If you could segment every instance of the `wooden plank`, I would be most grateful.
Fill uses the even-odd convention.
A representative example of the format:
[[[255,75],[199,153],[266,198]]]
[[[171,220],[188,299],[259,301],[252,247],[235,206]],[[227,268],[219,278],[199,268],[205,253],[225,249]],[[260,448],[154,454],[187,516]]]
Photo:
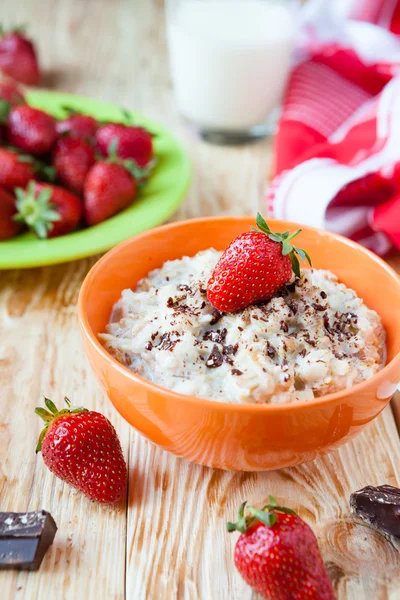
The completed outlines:
[[[0,573],[1,598],[70,600],[75,598],[147,600],[247,600],[256,598],[234,570],[232,556],[236,536],[225,532],[225,521],[234,517],[239,502],[244,499],[260,505],[271,492],[297,509],[316,531],[340,600],[395,600],[399,583],[399,556],[396,550],[378,534],[352,520],[348,511],[348,494],[367,484],[390,483],[400,485],[399,460],[400,444],[389,408],[356,439],[337,452],[303,466],[270,473],[231,473],[203,468],[162,452],[131,430],[113,410],[88,369],[80,341],[75,311],[78,288],[94,259],[57,267],[0,274],[0,374],[2,378],[2,414],[0,444],[0,497],[2,510],[24,510],[44,507],[51,511],[59,526],[56,542],[38,573]],[[8,3],[5,22],[23,21],[32,24],[32,32],[40,42],[41,54],[48,73],[46,85],[118,102],[136,108],[172,128],[189,149],[195,168],[193,186],[176,219],[208,214],[253,214],[264,206],[262,200],[271,160],[271,143],[267,141],[237,149],[211,146],[195,139],[181,124],[171,96],[163,22],[163,2],[155,0],[62,0],[41,0],[39,12],[35,0]],[[40,426],[31,413],[44,393],[59,401],[64,393],[106,414],[116,426],[130,463],[128,503],[112,509],[95,505],[54,478],[33,453]]]
[[[83,403],[89,408],[100,410],[111,420],[117,429],[126,453],[129,446],[129,428],[105,399],[89,369],[82,347],[75,309],[79,287],[93,260],[86,260],[64,266],[17,272],[1,272],[0,277],[0,376],[2,384],[1,402],[2,410],[0,445],[0,488],[1,510],[27,511],[43,508],[51,512],[59,528],[54,544],[46,556],[39,573],[0,572],[0,597],[6,599],[17,597],[30,599],[51,597],[73,600],[83,594],[89,598],[123,598],[124,593],[126,528],[126,509],[123,502],[115,508],[107,508],[96,505],[54,477],[44,465],[41,456],[35,457],[35,444],[41,428],[40,421],[33,413],[35,406],[42,404],[44,394],[61,403],[65,393],[75,404]],[[110,562],[110,556],[120,558]],[[90,576],[91,571],[98,575]]]

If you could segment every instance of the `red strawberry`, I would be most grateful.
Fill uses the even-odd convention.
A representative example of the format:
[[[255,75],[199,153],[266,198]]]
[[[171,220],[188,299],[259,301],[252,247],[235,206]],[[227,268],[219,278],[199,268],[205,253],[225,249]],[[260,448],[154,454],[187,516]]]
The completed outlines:
[[[16,85],[15,83],[10,80],[0,80],[0,123],[4,124],[7,123],[8,116],[10,111],[12,107],[25,103],[25,99],[22,93]]]
[[[262,216],[257,214],[257,225],[259,229],[241,234],[230,243],[218,262],[208,282],[207,293],[209,301],[221,312],[233,312],[243,309],[252,304],[264,301],[270,298],[286,283],[292,278],[292,271],[300,278],[300,268],[296,253],[303,260],[307,260],[311,266],[311,259],[305,251],[291,245],[291,240],[302,230],[298,230],[289,236],[289,232],[282,233],[272,233]]]
[[[0,189],[0,240],[5,240],[10,238],[17,234],[22,226],[13,219],[16,213],[15,198],[7,191],[1,188]]]
[[[59,136],[64,135],[68,135],[74,138],[79,138],[87,140],[94,137],[98,126],[97,120],[88,115],[78,114],[73,114],[68,117],[56,123],[56,129]]]
[[[260,511],[248,506],[249,516],[244,516],[245,501],[239,509],[239,521],[235,523],[228,523],[228,531],[238,530],[241,534],[236,544],[234,556],[235,565],[245,581],[255,590],[268,600],[335,600],[334,592],[319,551],[317,539],[309,526],[293,511],[284,507],[277,506],[274,498],[270,495],[268,504]]]
[[[123,165],[109,162],[98,162],[90,170],[84,184],[84,208],[86,221],[88,225],[93,225],[101,222],[121,211],[131,204],[136,195],[137,188],[135,180],[131,174]]]
[[[95,154],[93,148],[84,140],[71,137],[66,137],[58,140],[55,145],[52,157],[52,162],[58,177],[64,186],[79,195],[82,194],[85,179],[90,169],[95,162]]]
[[[56,139],[55,119],[50,115],[40,110],[27,105],[20,105],[15,107],[10,111],[8,119],[8,140],[10,144],[34,155],[47,153],[53,145]]]
[[[106,504],[118,502],[123,496],[126,488],[127,469],[119,439],[113,426],[108,419],[98,412],[90,411],[82,407],[72,408],[68,399],[64,398],[68,408],[58,411],[51,400],[45,399],[47,410],[43,408],[36,408],[35,412],[44,420],[45,426],[39,438],[36,452],[41,451],[44,462],[51,472],[65,482],[81,491],[92,500]]]
[[[1,33],[0,44],[0,70],[7,75],[18,81],[27,85],[38,85],[40,78],[40,73],[36,51],[32,42],[19,30],[15,30],[10,32]]]
[[[76,229],[81,219],[83,210],[81,200],[76,196],[64,189],[53,185],[35,182],[31,182],[26,191],[19,188],[16,189],[17,200],[16,204],[18,212],[17,221],[24,222],[41,239],[57,237],[66,234]]]
[[[25,104],[26,102],[25,98],[21,90],[15,82],[9,79],[0,80],[0,99],[8,104],[12,107],[16,106],[20,104]]]
[[[143,128],[110,123],[98,129],[96,133],[96,141],[98,150],[105,156],[115,153],[118,158],[123,159],[133,159],[140,168],[144,167],[149,163],[153,156],[153,147],[152,138],[148,131]]]
[[[0,148],[0,186],[10,191],[14,191],[15,187],[25,188],[29,181],[36,178],[35,173],[34,164],[30,157],[25,156],[4,148]]]

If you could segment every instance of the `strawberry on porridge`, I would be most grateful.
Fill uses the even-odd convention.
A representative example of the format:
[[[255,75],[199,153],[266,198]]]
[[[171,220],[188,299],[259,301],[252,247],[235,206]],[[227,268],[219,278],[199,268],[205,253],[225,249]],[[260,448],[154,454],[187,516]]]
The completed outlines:
[[[377,313],[369,309],[353,290],[338,282],[337,277],[329,271],[310,268],[297,275],[285,272],[285,280],[276,282],[279,289],[268,292],[265,300],[253,295],[251,304],[223,312],[210,302],[207,287],[210,281],[217,281],[214,292],[226,291],[222,279],[229,276],[229,266],[220,260],[227,255],[209,248],[193,256],[167,262],[140,281],[134,291],[126,289],[114,307],[106,332],[99,335],[107,350],[132,371],[155,383],[180,393],[194,395],[214,400],[238,403],[279,403],[307,400],[346,388],[369,378],[381,368],[384,358],[384,329]],[[218,267],[221,263],[225,267],[218,277]],[[283,259],[293,260],[284,254]]]

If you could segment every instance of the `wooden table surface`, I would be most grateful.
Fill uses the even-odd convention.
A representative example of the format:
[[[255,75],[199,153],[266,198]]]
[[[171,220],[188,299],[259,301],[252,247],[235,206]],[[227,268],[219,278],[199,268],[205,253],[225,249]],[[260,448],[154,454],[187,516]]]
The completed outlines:
[[[302,466],[269,473],[230,473],[200,467],[163,452],[141,437],[120,418],[99,387],[84,356],[76,315],[77,294],[84,278],[97,257],[62,266],[0,273],[0,364],[1,388],[0,447],[0,510],[26,511],[44,508],[52,513],[60,530],[38,573],[1,572],[0,577],[0,599],[37,600],[115,599],[142,600],[248,600],[257,598],[234,570],[232,556],[236,535],[227,535],[225,521],[233,518],[243,498],[260,505],[270,493],[295,509],[315,530],[339,600],[383,600],[399,598],[400,556],[393,546],[377,533],[353,521],[348,510],[349,493],[368,484],[400,484],[399,439],[390,407],[351,443],[324,458]],[[170,127],[187,146],[194,164],[193,186],[175,218],[215,214],[253,214],[263,206],[262,199],[270,168],[271,148],[269,140],[250,146],[230,148],[207,145],[188,133],[179,120],[171,91],[165,43],[163,1],[154,0],[3,0],[2,21],[27,23],[38,44],[46,74],[44,86],[113,101],[147,114]],[[104,413],[117,427],[129,466],[129,500],[113,509],[96,505],[55,478],[33,452],[41,424],[32,411],[45,394],[60,403],[64,396]]]

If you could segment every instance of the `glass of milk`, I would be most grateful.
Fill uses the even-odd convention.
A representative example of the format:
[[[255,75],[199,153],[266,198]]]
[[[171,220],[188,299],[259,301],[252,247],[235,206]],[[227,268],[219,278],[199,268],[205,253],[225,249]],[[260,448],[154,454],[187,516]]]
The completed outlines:
[[[240,143],[271,133],[271,117],[279,105],[289,74],[296,29],[297,2],[288,0],[167,0],[167,29],[172,79],[179,111],[207,140],[222,143]]]

